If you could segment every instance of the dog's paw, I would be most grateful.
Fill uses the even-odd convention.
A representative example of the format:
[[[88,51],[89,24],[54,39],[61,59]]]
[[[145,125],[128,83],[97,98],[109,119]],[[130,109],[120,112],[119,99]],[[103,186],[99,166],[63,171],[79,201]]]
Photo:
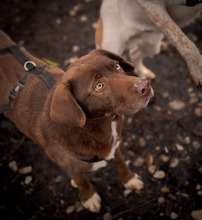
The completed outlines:
[[[187,63],[191,76],[192,79],[195,84],[195,85],[199,87],[199,86],[202,87],[202,57],[200,54],[200,57],[192,62]]]
[[[144,188],[144,184],[140,179],[140,177],[136,174],[134,174],[133,178],[131,178],[128,182],[124,184],[124,187],[127,189],[136,190],[138,191],[143,189]]]
[[[98,213],[100,211],[101,205],[101,200],[100,196],[96,193],[94,193],[89,199],[83,202],[82,203],[83,206],[90,211],[94,213]]]

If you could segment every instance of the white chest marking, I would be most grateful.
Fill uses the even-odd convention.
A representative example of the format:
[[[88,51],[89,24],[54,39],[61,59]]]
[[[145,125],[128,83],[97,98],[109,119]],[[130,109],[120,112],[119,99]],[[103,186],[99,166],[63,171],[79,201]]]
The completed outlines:
[[[112,135],[112,148],[110,152],[106,158],[106,160],[109,160],[114,158],[114,156],[115,152],[118,147],[120,143],[120,139],[118,134],[117,131],[117,122],[113,121],[112,121],[111,125]]]

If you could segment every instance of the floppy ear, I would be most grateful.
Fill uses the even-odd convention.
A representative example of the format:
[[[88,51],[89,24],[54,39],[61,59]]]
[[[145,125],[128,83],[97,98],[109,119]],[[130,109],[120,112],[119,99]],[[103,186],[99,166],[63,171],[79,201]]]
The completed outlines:
[[[64,84],[60,84],[56,86],[51,103],[50,114],[51,119],[59,123],[64,124],[69,124],[77,126],[84,127],[86,121],[86,117],[80,106],[78,104],[74,98],[68,86]]]
[[[105,56],[114,60],[117,60],[122,68],[125,72],[130,72],[134,70],[134,68],[133,64],[127,61],[122,57],[116,54],[106,50],[101,49],[97,49],[95,50],[94,50],[90,53],[94,53],[99,54]]]

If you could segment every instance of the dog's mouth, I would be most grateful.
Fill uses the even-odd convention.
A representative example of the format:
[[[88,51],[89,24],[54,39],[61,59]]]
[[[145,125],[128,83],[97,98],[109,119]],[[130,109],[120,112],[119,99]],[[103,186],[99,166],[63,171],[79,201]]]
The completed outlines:
[[[147,94],[146,95],[148,98],[148,102],[149,102],[152,97],[154,96],[154,91],[152,87],[150,86],[152,85],[150,85],[147,92],[146,91]],[[147,104],[148,104],[148,103],[147,103]]]
[[[150,86],[148,93],[149,94],[145,97],[147,97],[146,100],[145,105],[142,107],[146,107],[149,103],[151,98],[154,96],[154,92],[152,87]]]

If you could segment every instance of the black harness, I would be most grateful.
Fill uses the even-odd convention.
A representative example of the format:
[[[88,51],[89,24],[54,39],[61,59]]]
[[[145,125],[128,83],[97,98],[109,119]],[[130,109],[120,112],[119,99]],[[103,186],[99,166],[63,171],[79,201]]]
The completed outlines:
[[[38,76],[38,77],[42,79],[49,89],[54,85],[55,81],[55,80],[51,75],[51,74],[45,71],[45,67],[48,65],[46,65],[39,67],[36,66],[35,62],[32,61],[28,59],[28,57],[21,51],[19,46],[17,45],[14,45],[10,46],[0,50],[0,55],[4,55],[8,53],[12,54],[23,66],[24,68],[27,72],[24,76],[17,81],[14,86],[9,95],[9,99],[8,103],[1,105],[0,106],[0,114],[7,110],[11,109],[12,102],[15,98],[20,90],[20,88],[24,87],[28,74],[34,74]]]

